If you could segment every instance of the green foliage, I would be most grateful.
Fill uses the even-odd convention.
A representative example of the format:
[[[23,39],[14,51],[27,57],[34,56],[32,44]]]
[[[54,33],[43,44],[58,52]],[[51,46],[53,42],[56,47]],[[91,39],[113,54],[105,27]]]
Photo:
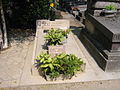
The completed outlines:
[[[82,66],[83,62],[80,58],[77,57],[73,54],[61,54],[56,56],[56,61],[57,59],[61,67],[61,72],[66,76],[73,76],[78,70],[79,72],[81,68],[80,67],[81,64]]]
[[[39,19],[48,19],[49,17],[49,1],[47,0],[30,0],[30,1],[27,5],[25,9],[23,10],[24,12],[21,18],[20,17],[21,23],[22,23],[26,26],[29,25],[31,27],[35,27],[36,26],[35,23],[36,25],[36,20]]]
[[[58,63],[59,62],[56,62],[54,58],[50,57],[50,55],[46,53],[42,53],[38,56],[37,57],[36,59],[37,63],[38,69],[42,69],[43,74],[48,75],[52,78],[55,78],[59,76],[60,75],[58,69],[60,66]]]
[[[62,43],[63,40],[64,42],[64,36],[61,30],[57,29],[53,29],[49,30],[47,34],[46,33],[45,38],[48,44],[51,45],[61,45]]]
[[[46,42],[47,40],[48,45],[61,45],[64,40],[64,36],[65,38],[69,33],[71,30],[69,29],[63,30],[57,29],[53,29],[52,27],[52,29],[48,31],[48,32],[45,36]]]
[[[37,63],[38,69],[41,68],[41,69],[43,73],[43,74],[48,75],[52,78],[56,78],[60,76],[60,74],[66,75],[64,76],[67,77],[71,78],[76,72],[81,70],[81,66],[83,63],[83,61],[79,58],[77,57],[73,54],[64,54],[64,53],[57,55],[53,57],[52,58],[49,54],[45,53],[41,53],[39,56],[38,55],[36,59]]]
[[[6,20],[10,27],[17,28],[35,28],[36,24],[36,20],[41,19],[48,19],[52,18],[56,19],[57,18],[61,18],[61,17],[60,13],[59,15],[56,15],[56,10],[55,10],[52,12],[51,10],[50,3],[53,2],[55,3],[55,8],[57,7],[57,2],[54,1],[56,0],[29,0],[29,2],[26,1],[28,0],[2,0],[3,2],[3,6],[5,11],[5,15],[7,20]],[[51,13],[51,17],[50,15]]]
[[[62,32],[64,36],[67,36],[70,32],[72,30],[68,29],[65,29],[67,30],[63,30],[63,32]]]
[[[33,16],[33,18],[38,19],[48,19],[49,13],[49,0],[31,0],[29,8],[30,12],[29,10],[29,15]]]
[[[9,19],[10,17],[9,24],[11,24],[11,26],[18,28],[35,28],[36,24],[36,20],[39,19],[48,19],[49,17],[49,8],[50,8],[49,4],[49,0],[29,0],[29,2],[26,1],[28,0],[3,0],[4,2],[4,4],[6,12],[7,12],[8,7],[12,12],[11,18],[10,16]],[[11,3],[13,4],[10,4]]]
[[[104,9],[109,10],[116,10],[116,7],[113,5],[111,4],[104,7],[106,8]]]

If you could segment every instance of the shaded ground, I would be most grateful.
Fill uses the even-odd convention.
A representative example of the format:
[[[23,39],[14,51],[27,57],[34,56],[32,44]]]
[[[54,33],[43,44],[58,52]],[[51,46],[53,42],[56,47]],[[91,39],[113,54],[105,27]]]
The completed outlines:
[[[12,30],[8,30],[8,39],[11,45],[12,44],[17,43],[18,44],[23,43],[27,41],[33,41],[33,36],[35,36],[35,30],[29,29],[21,30],[23,29],[10,29]]]

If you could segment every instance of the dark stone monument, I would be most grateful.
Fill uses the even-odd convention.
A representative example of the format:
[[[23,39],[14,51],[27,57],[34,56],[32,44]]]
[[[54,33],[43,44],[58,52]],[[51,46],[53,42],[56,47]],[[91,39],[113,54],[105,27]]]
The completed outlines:
[[[119,13],[120,5],[120,0],[88,0],[87,11],[86,9],[85,16],[85,28],[81,33],[81,40],[86,44],[87,42],[87,45],[86,46],[95,59],[98,64],[103,70],[108,71],[120,71],[120,11]],[[100,3],[105,3],[105,5],[110,4],[114,4],[116,7],[118,11],[116,15],[116,16],[108,18],[104,16],[100,16],[101,11],[104,9],[104,5]],[[96,14],[96,9],[97,11],[97,17]]]

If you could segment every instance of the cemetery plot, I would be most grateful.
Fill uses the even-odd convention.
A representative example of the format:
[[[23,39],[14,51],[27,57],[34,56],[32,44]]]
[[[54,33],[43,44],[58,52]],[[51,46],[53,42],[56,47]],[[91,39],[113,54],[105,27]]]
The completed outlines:
[[[41,73],[41,74],[45,79],[49,81],[50,80],[57,80],[70,79],[78,72],[83,72],[85,69],[85,65],[86,65],[81,58],[76,56],[72,50],[72,52],[68,52],[71,51],[67,48],[73,49],[69,47],[72,46],[68,44],[71,42],[67,41],[71,38],[71,35],[69,35],[71,30],[67,27],[69,27],[69,23],[66,23],[69,21],[65,20],[48,21],[46,20],[43,24],[43,19],[41,22],[37,21],[37,29],[35,42],[35,46],[33,54],[33,65],[36,66],[32,68],[37,68],[37,72]],[[59,27],[59,24],[63,22],[62,21],[66,24],[61,24],[61,27]],[[34,70],[36,69],[32,69],[32,71],[33,75],[35,71]],[[57,27],[57,22],[58,24],[58,26]],[[65,39],[66,41],[66,42],[64,41]],[[55,27],[57,28],[52,28]],[[49,25],[48,23],[49,21]],[[49,30],[48,28],[49,26]]]

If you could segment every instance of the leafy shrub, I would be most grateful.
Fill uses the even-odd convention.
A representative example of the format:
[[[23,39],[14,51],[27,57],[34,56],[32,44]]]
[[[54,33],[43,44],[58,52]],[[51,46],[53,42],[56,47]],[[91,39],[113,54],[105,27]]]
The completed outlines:
[[[65,75],[65,77],[67,77],[71,78],[76,72],[81,70],[81,66],[83,63],[83,61],[79,58],[77,57],[73,54],[65,54],[63,53],[56,56],[52,57],[48,54],[46,53],[42,53],[38,56],[37,57],[36,59],[37,63],[38,69],[41,69],[43,74],[46,75],[50,76],[52,79],[55,78],[59,77],[61,74]]]
[[[5,4],[4,5],[7,13],[7,8],[9,8],[12,12],[12,14],[10,18],[10,22],[9,23],[14,27],[19,28],[23,27],[21,28],[31,28],[36,26],[36,20],[39,19],[48,19],[49,17],[49,7],[50,9],[49,4],[49,0],[29,0],[29,2],[26,1],[28,0],[5,0],[5,1],[3,0]],[[13,4],[8,4],[11,3]]]
[[[48,45],[61,45],[62,43],[63,40],[64,42],[64,37],[65,37],[69,34],[70,30],[70,29],[63,30],[57,29],[53,29],[52,27],[52,29],[48,31],[48,32],[45,36],[46,42],[47,40]]]
[[[63,40],[64,42],[64,36],[61,30],[57,29],[53,29],[49,30],[45,37],[46,40],[49,45],[61,45],[62,43]]]
[[[81,64],[82,66],[83,62],[80,58],[77,57],[73,54],[67,54],[61,53],[63,54],[60,54],[55,57],[57,62],[58,62],[61,67],[61,69],[60,69],[63,75],[64,74],[66,76],[73,76],[78,70],[79,72],[81,68],[80,67]]]
[[[68,29],[65,29],[67,30],[63,30],[62,32],[65,37],[67,37],[67,36],[70,32],[72,30]]]
[[[57,68],[60,67],[59,64],[55,61],[56,60],[51,57],[50,56],[50,55],[46,53],[42,53],[38,56],[37,57],[36,59],[37,61],[38,70],[41,69],[43,74],[45,75],[49,75],[52,77],[50,78],[55,78],[59,76],[59,73]]]
[[[50,57],[50,55],[46,53],[42,53],[38,56],[37,57],[36,61],[37,60],[38,71],[41,67],[42,71],[42,73],[45,75],[49,75],[53,78],[55,78],[59,76],[59,72],[58,72],[57,68],[61,66],[56,62],[54,58]]]

